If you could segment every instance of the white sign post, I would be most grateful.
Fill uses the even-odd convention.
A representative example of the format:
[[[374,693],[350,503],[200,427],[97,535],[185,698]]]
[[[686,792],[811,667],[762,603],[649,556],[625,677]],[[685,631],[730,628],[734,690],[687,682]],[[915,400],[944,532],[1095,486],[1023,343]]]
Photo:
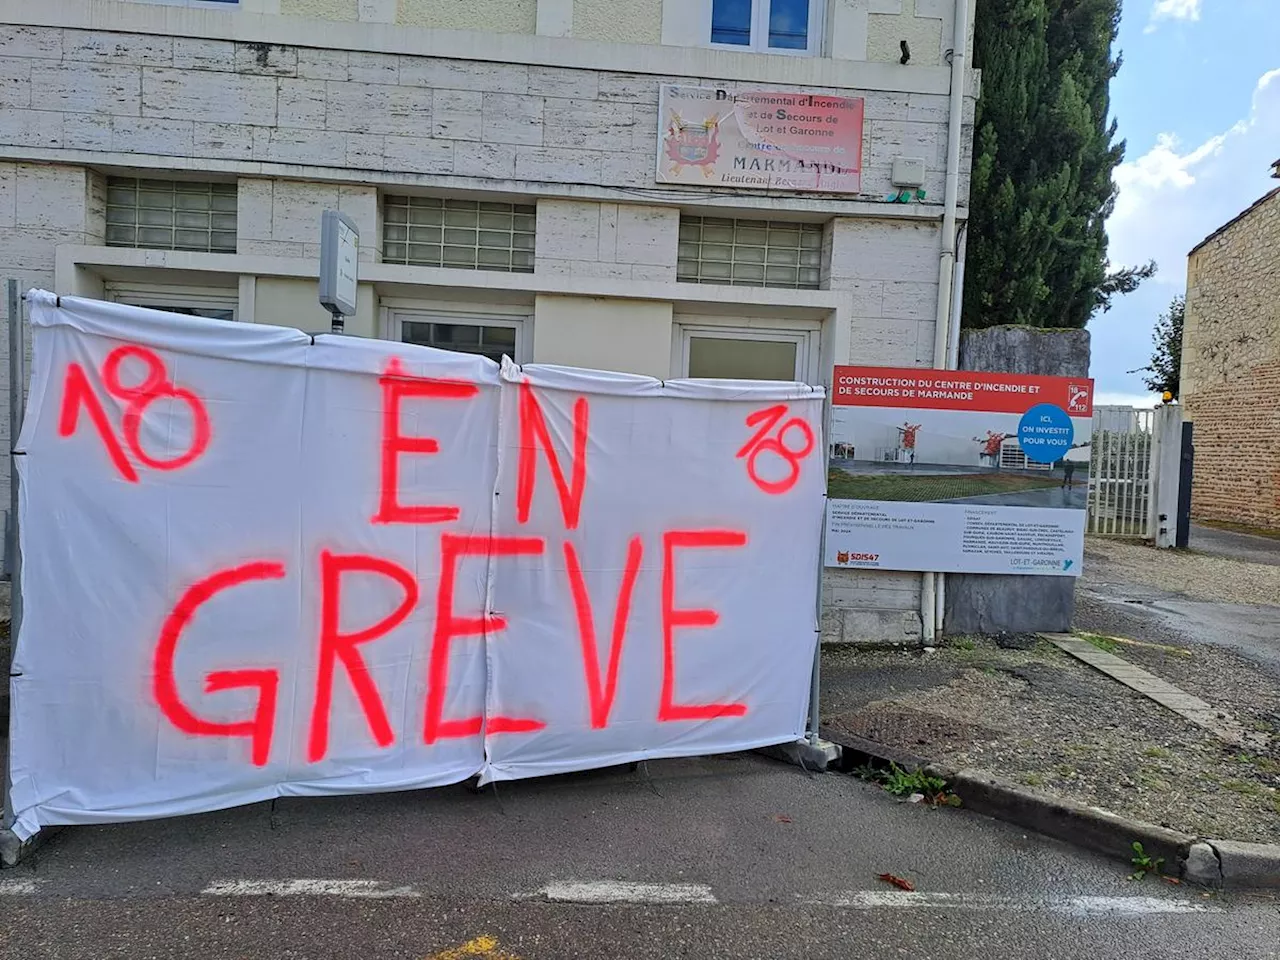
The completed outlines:
[[[332,333],[342,333],[344,329],[344,318],[356,312],[358,273],[359,232],[354,221],[339,211],[325,210],[322,215],[321,257],[319,281],[319,301],[333,316]]]

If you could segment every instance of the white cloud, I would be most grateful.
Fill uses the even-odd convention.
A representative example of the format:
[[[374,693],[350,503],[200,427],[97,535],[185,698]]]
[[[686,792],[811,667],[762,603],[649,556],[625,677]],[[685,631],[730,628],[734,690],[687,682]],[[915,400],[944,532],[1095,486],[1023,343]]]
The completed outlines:
[[[1100,390],[1118,394],[1117,402],[1138,404],[1143,388],[1140,376],[1127,372],[1147,365],[1152,351],[1151,330],[1156,319],[1185,288],[1187,252],[1210,234],[1280,183],[1269,178],[1270,168],[1280,154],[1280,69],[1264,74],[1257,82],[1248,115],[1234,123],[1224,121],[1221,131],[1196,144],[1184,145],[1172,134],[1161,135],[1146,153],[1121,165],[1114,174],[1120,193],[1108,224],[1109,256],[1114,264],[1133,265],[1155,259],[1160,267],[1158,275],[1135,293],[1120,299],[1112,311],[1098,316],[1090,325],[1093,341],[1092,371]]]
[[[1255,87],[1250,115],[1185,152],[1176,135],[1163,132],[1149,152],[1118,167],[1113,177],[1120,192],[1108,228],[1110,257],[1114,263],[1131,265],[1155,259],[1160,267],[1159,283],[1178,287],[1184,282],[1186,253],[1202,239],[1277,184],[1267,176],[1280,150],[1280,68],[1263,75]]]
[[[1150,33],[1155,30],[1159,21],[1168,20],[1199,21],[1201,9],[1201,0],[1155,0],[1145,32]]]

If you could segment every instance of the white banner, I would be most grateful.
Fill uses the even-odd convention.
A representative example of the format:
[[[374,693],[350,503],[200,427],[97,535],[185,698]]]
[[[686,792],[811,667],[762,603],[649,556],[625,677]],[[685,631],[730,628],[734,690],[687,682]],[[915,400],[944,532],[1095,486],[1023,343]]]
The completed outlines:
[[[276,797],[395,790],[579,770],[654,757],[729,752],[801,737],[817,635],[814,602],[823,496],[821,391],[797,384],[673,381],[550,367],[498,367],[487,359],[400,344],[182,317],[137,308],[33,293],[34,369],[19,458],[25,613],[12,678],[11,797],[23,838],[47,824],[107,822],[204,811]]]

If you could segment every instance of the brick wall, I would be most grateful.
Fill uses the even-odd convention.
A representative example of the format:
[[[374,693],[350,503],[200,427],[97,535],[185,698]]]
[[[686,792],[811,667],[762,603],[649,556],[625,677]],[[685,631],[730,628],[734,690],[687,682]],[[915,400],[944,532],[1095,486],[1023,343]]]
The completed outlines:
[[[1242,369],[1238,380],[1200,389],[1188,409],[1193,412],[1195,455],[1192,507],[1192,517],[1280,529],[1280,359]]]
[[[1192,505],[1193,517],[1280,528],[1280,193],[1277,189],[1205,241],[1190,255],[1180,395],[1187,415],[1193,422],[1196,452]]]

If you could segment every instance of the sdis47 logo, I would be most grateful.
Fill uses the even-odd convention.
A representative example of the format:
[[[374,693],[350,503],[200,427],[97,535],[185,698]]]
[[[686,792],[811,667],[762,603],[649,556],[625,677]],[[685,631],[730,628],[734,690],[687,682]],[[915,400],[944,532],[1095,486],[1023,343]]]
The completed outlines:
[[[863,553],[839,552],[837,555],[837,563],[840,565],[846,565],[864,563],[875,563],[879,561],[880,555],[877,553]]]

